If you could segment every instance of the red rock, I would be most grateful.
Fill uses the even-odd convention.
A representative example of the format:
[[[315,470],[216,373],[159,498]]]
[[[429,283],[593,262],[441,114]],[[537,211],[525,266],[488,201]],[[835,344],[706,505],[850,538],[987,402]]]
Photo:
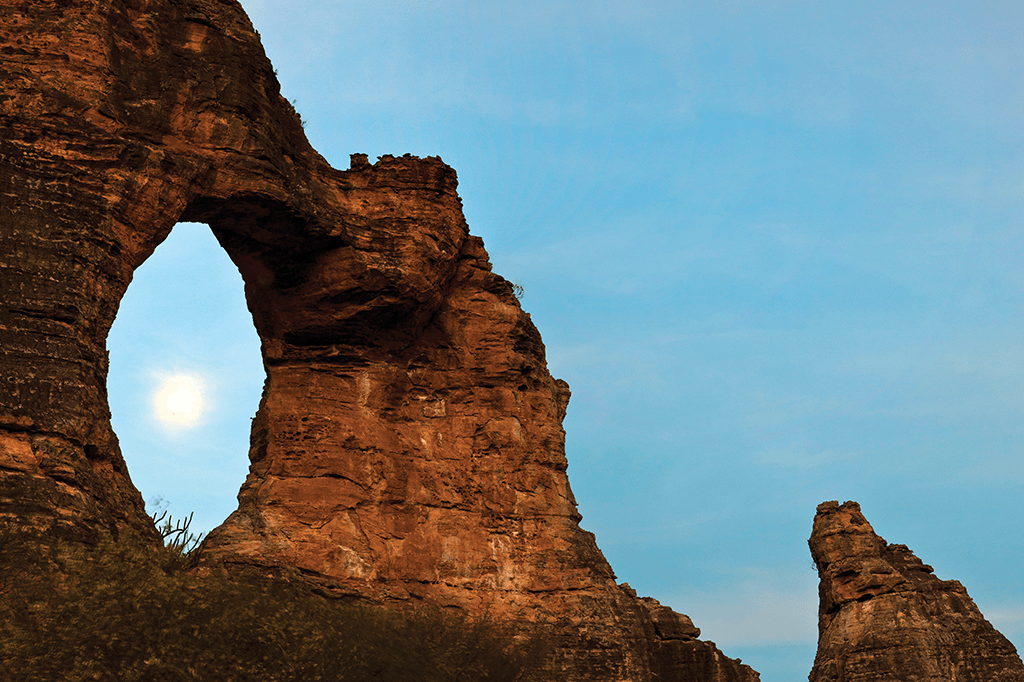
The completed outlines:
[[[0,377],[0,511],[39,526],[61,525],[83,540],[96,533],[134,533],[155,540],[155,531],[130,478],[108,419],[105,338],[133,273],[179,221],[206,221],[239,269],[263,349],[267,380],[252,432],[251,469],[239,495],[239,508],[208,538],[207,559],[298,568],[311,582],[388,604],[420,599],[475,612],[552,624],[562,639],[554,664],[563,680],[757,680],[757,674],[699,639],[689,620],[622,590],[590,533],[583,531],[568,480],[562,425],[570,389],[548,374],[540,335],[514,296],[512,284],[492,272],[482,241],[468,234],[454,171],[437,158],[384,157],[374,164],[355,153],[350,170],[334,170],[311,148],[244,11],[232,0],[5,0],[0,9]]]
[[[820,575],[819,636],[817,653],[810,682],[876,682],[896,680],[907,682],[1015,682],[1024,680],[1024,667],[1013,645],[989,624],[959,582],[941,580],[904,545],[890,544],[876,534],[855,502],[819,504],[809,544]]]

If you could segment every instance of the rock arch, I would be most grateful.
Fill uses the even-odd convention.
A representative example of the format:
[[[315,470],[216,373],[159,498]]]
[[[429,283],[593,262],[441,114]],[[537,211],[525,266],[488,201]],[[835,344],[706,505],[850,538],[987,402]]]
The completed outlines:
[[[178,221],[206,222],[241,271],[262,348],[267,378],[252,436],[251,467],[235,513],[211,535],[209,555],[232,561],[296,566],[315,581],[385,602],[412,598],[564,625],[564,680],[751,680],[757,673],[720,654],[677,615],[620,587],[590,533],[582,530],[566,474],[562,426],[569,390],[547,372],[541,338],[505,280],[492,272],[482,242],[467,232],[454,171],[437,158],[353,156],[350,170],[334,170],[310,146],[245,13],[233,0],[9,0],[0,9],[0,368],[0,512],[39,525],[63,524],[77,533],[154,533],[119,452],[106,404],[106,336],[131,276]]]

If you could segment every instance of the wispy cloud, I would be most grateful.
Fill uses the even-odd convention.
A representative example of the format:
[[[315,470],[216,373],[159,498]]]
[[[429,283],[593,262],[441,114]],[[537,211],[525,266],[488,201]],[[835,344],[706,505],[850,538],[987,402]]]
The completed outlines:
[[[1012,637],[1024,634],[1024,604],[988,604],[982,603],[978,605],[983,614],[996,629],[1001,631],[1005,635]]]
[[[724,647],[760,643],[814,643],[817,637],[817,576],[809,568],[804,571],[772,571],[756,568],[740,569],[736,580],[714,592],[691,595],[678,595],[660,601],[688,614],[702,631],[702,639],[711,640]]]
[[[760,463],[776,467],[800,469],[808,469],[850,460],[856,458],[852,453],[832,450],[817,450],[799,446],[788,448],[780,447],[762,451],[754,458]]]

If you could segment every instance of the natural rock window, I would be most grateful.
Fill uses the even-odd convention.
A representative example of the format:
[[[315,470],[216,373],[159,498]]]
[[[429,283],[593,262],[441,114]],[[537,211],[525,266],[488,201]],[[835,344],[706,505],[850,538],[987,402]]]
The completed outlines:
[[[132,479],[147,501],[148,512],[164,505],[175,518],[195,512],[194,530],[208,532],[237,507],[236,494],[247,472],[250,421],[257,410],[264,376],[257,335],[245,303],[242,278],[205,224],[181,223],[138,270],[124,297],[107,341],[110,358],[108,387],[113,423]]]

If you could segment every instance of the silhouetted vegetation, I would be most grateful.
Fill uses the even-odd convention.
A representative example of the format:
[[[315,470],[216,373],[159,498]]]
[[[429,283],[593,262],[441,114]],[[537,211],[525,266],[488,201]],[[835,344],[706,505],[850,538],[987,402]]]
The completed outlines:
[[[191,533],[191,524],[194,514],[179,520],[174,520],[165,510],[153,516],[153,520],[164,546],[165,561],[169,561],[182,570],[197,567],[200,556],[199,551],[202,545],[203,535]]]
[[[425,606],[408,613],[340,602],[313,593],[305,584],[217,566],[195,568],[196,542],[179,542],[189,537],[186,522],[183,529],[161,548],[136,540],[107,541],[90,548],[61,541],[39,544],[38,537],[7,528],[0,531],[0,679],[22,682],[106,680],[150,682],[237,681],[511,682],[528,679],[546,652],[537,633],[526,636],[509,625],[491,621],[474,621]]]

